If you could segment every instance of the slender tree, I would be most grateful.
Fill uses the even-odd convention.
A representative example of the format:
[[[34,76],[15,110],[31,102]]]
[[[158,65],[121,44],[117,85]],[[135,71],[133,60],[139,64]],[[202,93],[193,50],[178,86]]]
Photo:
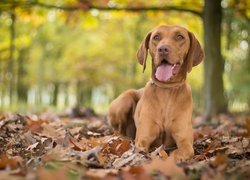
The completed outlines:
[[[10,27],[10,39],[9,56],[8,72],[9,84],[9,92],[10,104],[12,104],[13,98],[13,96],[15,84],[14,61],[15,43],[14,45],[15,35],[15,28],[16,16],[13,8],[12,11],[10,13],[11,22]]]
[[[27,55],[28,49],[23,49],[19,50],[19,55],[17,61],[18,61],[17,66],[17,80],[16,84],[17,88],[17,95],[18,101],[27,102],[28,93],[28,87],[26,83],[24,81],[24,77],[26,76],[26,72],[24,64],[25,60],[27,57]]]
[[[204,73],[205,73],[204,77],[205,99],[205,119],[207,120],[213,115],[223,112],[227,111],[227,102],[224,94],[223,79],[224,65],[224,61],[221,54],[221,31],[222,13],[221,0],[205,0],[204,13],[204,38],[205,54]]]

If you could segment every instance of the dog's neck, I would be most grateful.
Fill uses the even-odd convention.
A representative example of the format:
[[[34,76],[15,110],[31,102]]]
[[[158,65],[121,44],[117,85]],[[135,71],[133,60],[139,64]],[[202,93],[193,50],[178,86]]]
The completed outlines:
[[[178,74],[175,76],[170,80],[166,82],[162,82],[157,80],[154,74],[154,68],[152,64],[152,69],[151,73],[152,71],[151,77],[149,82],[152,84],[153,84],[161,88],[166,88],[166,89],[179,87],[183,85],[185,83],[187,74],[184,66],[182,66]]]
[[[176,82],[172,82],[172,81],[165,83],[159,81],[154,78],[154,76],[152,76],[149,81],[150,83],[156,85],[158,87],[166,89],[175,88],[182,86],[184,83],[185,85],[185,80],[180,81]]]

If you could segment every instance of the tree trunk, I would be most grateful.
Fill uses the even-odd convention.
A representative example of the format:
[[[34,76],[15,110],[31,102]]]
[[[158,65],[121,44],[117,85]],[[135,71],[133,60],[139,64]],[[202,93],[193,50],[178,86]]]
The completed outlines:
[[[27,50],[20,50],[19,55],[20,53],[18,60],[18,64],[17,81],[17,95],[18,101],[27,102],[27,96],[28,88],[26,84],[24,83],[24,79],[23,79],[26,74],[26,72],[24,66],[24,61],[26,57],[26,54]]]
[[[142,31],[142,26],[143,20],[144,22],[146,18],[147,20],[147,17],[145,13],[140,13],[139,16],[139,18],[135,24],[134,33],[134,53],[132,57],[133,57],[132,60],[133,60],[132,65],[132,69],[131,67],[132,71],[131,76],[132,80],[134,80],[134,78],[138,73],[141,74],[142,74],[142,70],[141,68],[139,72],[137,72],[138,61],[134,58],[136,55],[137,49],[138,51],[139,46],[145,35]]]
[[[77,81],[76,88],[76,96],[77,100],[76,104],[77,102],[76,106],[80,107],[81,106],[83,102],[82,101],[82,85],[81,81]]]
[[[205,90],[205,119],[207,120],[213,115],[223,112],[227,112],[227,101],[224,94],[223,79],[224,65],[224,61],[221,54],[221,31],[222,13],[221,0],[205,0],[204,15],[204,24],[205,54],[206,56],[204,64],[205,80],[204,79],[205,86],[204,84]]]
[[[88,107],[92,107],[92,100],[91,102],[92,98],[92,87],[90,87],[86,86],[86,82],[85,82],[84,97],[84,102],[85,102],[84,106]]]
[[[10,43],[9,52],[10,50],[9,59],[8,69],[9,85],[9,94],[10,104],[12,104],[13,98],[14,88],[15,84],[14,67],[14,55],[15,47],[14,43],[15,37],[15,27],[16,17],[14,11],[14,10],[10,12],[11,21],[10,28]]]
[[[78,81],[77,84],[77,106],[81,107],[79,106],[91,107],[91,101],[92,89],[91,87],[87,87],[86,82],[80,81]]]
[[[64,92],[65,99],[65,103],[64,107],[66,107],[70,105],[69,102],[69,98],[70,94],[69,90],[70,84],[71,83],[67,82],[64,84],[63,92]]]
[[[54,83],[53,99],[52,104],[57,107],[58,96],[59,92],[59,83],[55,82],[57,83]]]
[[[248,51],[246,60],[245,73],[246,71],[249,78],[250,76],[250,71],[249,73],[250,65],[250,44],[248,44]],[[249,96],[247,101],[248,105],[248,109],[250,109],[250,96]],[[250,36],[248,35],[247,41],[250,42]],[[247,82],[250,82],[250,78],[249,79],[248,77]],[[250,20],[248,20],[248,21],[250,25]],[[249,24],[248,26],[250,26]],[[249,111],[250,113],[250,110]]]
[[[43,103],[42,100],[43,93],[44,83],[44,72],[45,64],[44,66],[45,55],[43,55],[47,52],[43,52],[45,53],[41,56],[43,57],[40,57],[39,62],[39,66],[37,74],[38,86],[37,94],[36,103],[37,105],[41,105]]]
[[[0,90],[0,109],[1,111],[3,106],[4,92],[4,86],[5,88],[4,83],[5,83],[4,80],[4,72],[3,63],[3,59],[0,59],[0,85],[1,83]]]

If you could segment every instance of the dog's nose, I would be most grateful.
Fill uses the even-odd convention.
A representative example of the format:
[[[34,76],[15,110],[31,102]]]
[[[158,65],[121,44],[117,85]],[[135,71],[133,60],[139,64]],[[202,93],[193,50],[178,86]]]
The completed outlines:
[[[160,45],[162,46],[158,47],[158,52],[164,54],[168,54],[169,52],[169,47],[166,45]]]

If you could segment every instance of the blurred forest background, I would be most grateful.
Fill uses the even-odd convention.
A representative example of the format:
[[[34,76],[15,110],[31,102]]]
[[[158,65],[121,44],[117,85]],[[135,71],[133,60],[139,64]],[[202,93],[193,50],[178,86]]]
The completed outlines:
[[[138,88],[143,87],[150,77],[150,67],[143,75],[141,66],[137,62],[135,54],[140,43],[148,31],[158,24],[177,24],[185,27],[194,33],[205,49],[206,57],[202,65],[195,67],[189,75],[188,80],[192,87],[195,109],[195,113],[205,113],[207,117],[222,112],[249,112],[250,104],[250,1],[245,0],[103,0],[0,0],[0,111],[4,112],[9,111],[25,112],[30,111],[39,111],[47,109],[61,111],[68,107],[81,106],[90,107],[101,113],[105,113],[110,102],[123,91],[129,88]]]

